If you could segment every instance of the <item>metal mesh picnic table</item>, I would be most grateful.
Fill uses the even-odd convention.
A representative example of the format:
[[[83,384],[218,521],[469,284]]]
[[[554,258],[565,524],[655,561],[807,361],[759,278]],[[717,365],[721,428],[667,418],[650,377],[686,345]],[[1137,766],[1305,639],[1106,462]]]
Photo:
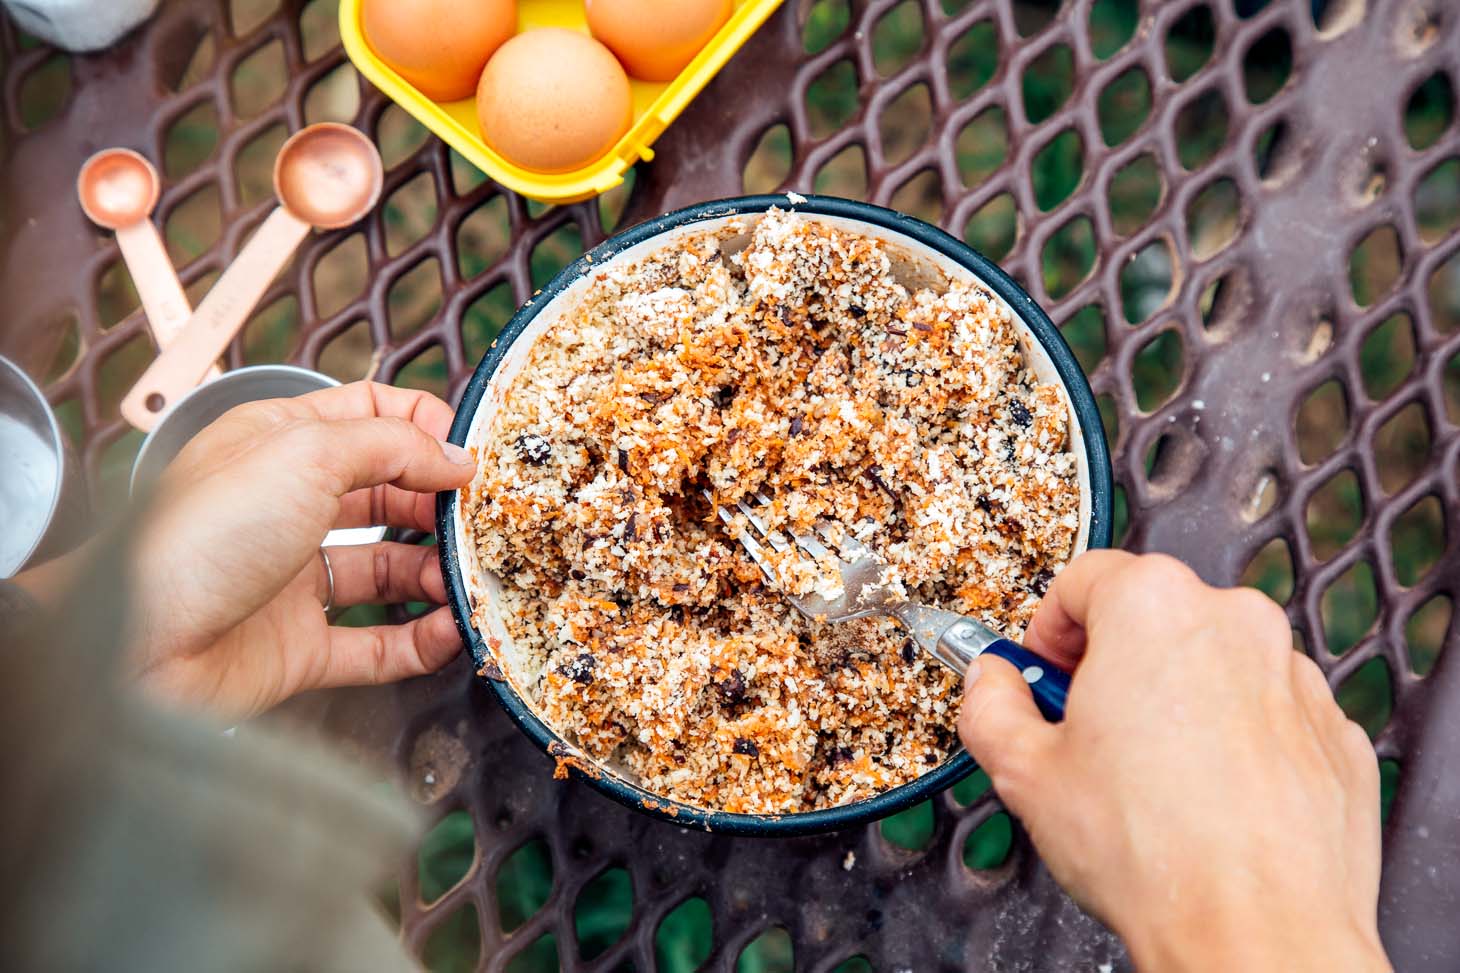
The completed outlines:
[[[267,166],[288,131],[326,117],[352,122],[376,137],[386,156],[385,204],[358,226],[311,237],[228,354],[228,365],[281,360],[455,394],[512,309],[572,257],[618,227],[697,200],[781,188],[835,192],[893,206],[938,223],[1002,262],[1052,314],[1089,370],[1113,447],[1120,543],[1179,555],[1213,583],[1254,583],[1285,603],[1299,646],[1318,660],[1348,710],[1373,730],[1392,802],[1387,821],[1381,931],[1401,970],[1453,970],[1460,961],[1460,681],[1452,608],[1460,561],[1460,142],[1454,98],[1460,71],[1460,10],[1442,0],[1104,0],[1030,4],[990,0],[789,0],[656,144],[656,158],[604,199],[556,208],[529,202],[486,181],[356,76],[339,48],[331,0],[178,0],[110,53],[68,58],[3,28],[3,161],[0,165],[0,351],[43,379],[84,461],[98,506],[119,503],[138,438],[118,418],[116,403],[153,353],[115,245],[84,221],[72,188],[81,160],[105,145],[130,145],[161,163],[165,185],[157,216],[195,302],[272,205]],[[974,780],[887,826],[796,840],[731,839],[660,824],[551,774],[552,764],[514,729],[463,661],[432,679],[312,701],[312,713],[346,741],[394,761],[411,796],[472,836],[455,878],[444,883],[416,857],[400,864],[398,909],[408,945],[430,957],[443,937],[478,942],[481,970],[684,968],[672,931],[696,925],[687,960],[717,970],[755,969],[839,970],[1087,970],[1129,967],[1118,941],[1064,897],[992,796]],[[609,929],[584,910],[604,897],[618,904]],[[540,895],[512,887],[535,855]],[[420,852],[438,854],[439,828]]]

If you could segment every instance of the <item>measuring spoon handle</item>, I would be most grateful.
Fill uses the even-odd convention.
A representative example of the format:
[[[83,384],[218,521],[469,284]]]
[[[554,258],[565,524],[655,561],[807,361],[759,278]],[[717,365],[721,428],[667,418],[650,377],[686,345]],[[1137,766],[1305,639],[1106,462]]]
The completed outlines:
[[[149,431],[164,410],[195,387],[212,364],[221,357],[279,271],[285,266],[312,227],[278,206],[249,240],[192,315],[177,337],[159,354],[122,401],[120,411],[125,418],[140,430]]]
[[[192,313],[191,306],[155,225],[149,219],[117,229],[115,235],[118,245],[138,293],[154,341],[160,350],[167,348],[185,326]],[[208,377],[215,377],[221,373],[215,364],[209,369]]]

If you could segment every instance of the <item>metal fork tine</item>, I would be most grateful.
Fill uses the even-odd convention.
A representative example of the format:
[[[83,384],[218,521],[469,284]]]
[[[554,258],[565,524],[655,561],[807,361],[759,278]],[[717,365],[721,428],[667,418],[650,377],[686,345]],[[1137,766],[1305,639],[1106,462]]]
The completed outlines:
[[[737,507],[758,532],[764,537],[774,550],[781,552],[785,551],[789,545],[779,533],[770,530],[754,508],[743,500],[737,501]]]
[[[790,535],[801,549],[815,559],[822,559],[829,556],[836,557],[835,553],[823,545],[813,536],[788,530],[786,533]],[[761,504],[763,509],[772,506],[772,500],[762,491],[758,491],[753,495]]]
[[[840,553],[845,560],[854,562],[865,558],[875,556],[873,551],[854,537],[849,529],[843,525],[841,529],[841,540],[836,539],[834,532],[826,525],[822,524],[817,526],[817,533],[830,545]]]
[[[706,499],[710,501],[718,517],[736,536],[746,551],[768,580],[774,581],[775,577],[763,548],[751,533],[738,525],[730,511],[714,503],[713,496],[705,489],[702,493]]]

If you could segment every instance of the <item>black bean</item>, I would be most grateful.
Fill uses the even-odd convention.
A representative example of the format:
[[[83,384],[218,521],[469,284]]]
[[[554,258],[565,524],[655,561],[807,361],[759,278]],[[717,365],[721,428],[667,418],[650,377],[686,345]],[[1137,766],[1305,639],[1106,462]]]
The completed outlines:
[[[900,651],[901,656],[904,662],[911,664],[914,660],[916,656],[916,646],[912,639],[906,639],[903,644]]]
[[[734,751],[735,753],[749,756],[753,758],[759,755],[758,747],[755,742],[747,738],[740,737],[735,739],[734,744]]]
[[[1012,399],[1010,405],[1010,413],[1014,422],[1021,427],[1028,427],[1032,420],[1032,415],[1023,402],[1018,399]]]
[[[619,469],[626,474],[629,470],[629,462],[628,453],[621,448],[617,450],[617,464]]]
[[[912,322],[911,327],[922,332],[933,332],[933,326],[924,322]]]
[[[790,436],[794,437],[800,434],[804,427],[804,421],[800,416],[796,416],[790,421],[789,432]]]
[[[636,523],[637,517],[636,512],[631,512],[626,522],[623,534],[623,539],[627,541],[634,541],[637,537]]]
[[[597,661],[593,655],[584,653],[577,656],[574,660],[559,667],[557,671],[562,675],[584,686],[593,682],[593,670],[596,669]]]
[[[732,705],[742,702],[747,698],[746,685],[743,674],[737,669],[732,669],[726,679],[716,684],[716,688],[725,702]]]
[[[539,435],[530,433],[519,436],[514,443],[521,459],[530,465],[539,466],[543,465],[551,456],[551,445],[547,439]]]
[[[1031,591],[1039,597],[1043,597],[1047,592],[1050,584],[1054,577],[1053,572],[1047,569],[1041,569],[1035,576],[1031,583]]]
[[[866,310],[859,306],[853,305],[848,308],[849,313],[854,317],[860,319],[866,316]]]

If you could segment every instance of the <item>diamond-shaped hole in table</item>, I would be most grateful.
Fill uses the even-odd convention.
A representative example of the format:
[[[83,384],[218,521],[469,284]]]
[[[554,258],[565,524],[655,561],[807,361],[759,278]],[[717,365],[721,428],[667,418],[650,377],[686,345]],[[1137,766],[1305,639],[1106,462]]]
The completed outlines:
[[[1334,655],[1342,655],[1359,643],[1371,630],[1378,615],[1379,606],[1373,568],[1367,560],[1359,560],[1339,575],[1324,591],[1320,600],[1321,619],[1327,650]]]
[[[1361,379],[1366,396],[1373,401],[1382,401],[1403,383],[1413,369],[1416,358],[1416,351],[1413,324],[1408,314],[1399,312],[1383,320],[1366,335],[1360,348],[1359,361]]]
[[[577,223],[568,220],[547,236],[533,248],[530,259],[531,280],[534,288],[541,288],[547,285],[555,275],[583,253],[583,235]]]
[[[1402,272],[1403,256],[1397,231],[1391,225],[1381,224],[1368,232],[1355,247],[1349,258],[1350,284],[1355,303],[1362,307],[1369,306],[1393,289]]]
[[[1073,53],[1067,45],[1057,44],[1034,59],[1025,69],[1021,82],[1025,114],[1029,121],[1036,124],[1045,120],[1056,112],[1067,102],[1074,90],[1074,68]]]
[[[894,165],[909,158],[928,141],[933,124],[931,95],[926,84],[919,83],[910,86],[890,102],[878,118],[879,141],[887,164]]]
[[[1224,177],[1211,181],[1189,202],[1186,213],[1186,233],[1192,256],[1198,261],[1205,261],[1219,253],[1237,239],[1243,222],[1240,194],[1234,181]]]
[[[432,173],[422,172],[405,183],[388,197],[381,208],[381,218],[384,224],[387,253],[395,257],[411,248],[435,228],[437,213],[436,191]]]
[[[1163,237],[1142,246],[1121,268],[1119,278],[1123,314],[1127,322],[1135,324],[1148,320],[1164,308],[1174,296],[1173,255],[1171,245]]]
[[[980,112],[959,131],[955,144],[956,160],[961,180],[965,186],[972,188],[981,184],[1003,165],[1008,155],[1008,134],[1006,117],[1002,107],[992,106]]]
[[[515,850],[498,867],[494,884],[496,895],[499,925],[503,933],[510,933],[520,927],[544,907],[551,896],[554,882],[554,870],[551,855],[545,840],[538,838],[527,842]]]
[[[389,289],[387,302],[390,333],[397,340],[411,336],[432,320],[441,306],[442,286],[438,262],[433,256],[421,261],[395,280]]]
[[[1377,737],[1387,723],[1393,711],[1393,683],[1387,662],[1383,657],[1376,657],[1365,662],[1337,687],[1335,696],[1340,706],[1349,717],[1365,729],[1371,739]]]
[[[851,22],[851,8],[848,0],[814,0],[805,10],[805,18],[802,33],[804,50],[812,55],[825,49],[846,32]]]
[[[1305,522],[1312,554],[1321,561],[1330,560],[1356,538],[1364,522],[1366,507],[1358,478],[1351,469],[1343,469],[1327,480],[1309,496],[1305,509]]]
[[[476,909],[472,903],[467,902],[449,915],[439,920],[430,933],[422,951],[421,960],[427,970],[455,970],[462,971],[474,969],[481,953],[481,930]]]
[[[1199,5],[1191,8],[1173,22],[1167,32],[1164,45],[1165,59],[1168,73],[1174,81],[1181,82],[1191,77],[1211,58],[1215,44],[1216,29],[1215,20],[1210,7]]]
[[[1416,675],[1425,676],[1431,672],[1449,637],[1453,614],[1453,601],[1448,595],[1438,594],[1423,602],[1406,622],[1405,635],[1410,667]]]
[[[1429,243],[1438,242],[1451,233],[1460,222],[1460,193],[1455,192],[1455,187],[1460,184],[1460,158],[1452,156],[1436,164],[1427,171],[1415,187],[1413,202],[1416,218],[1422,239]]]
[[[834,195],[856,199],[865,199],[868,191],[866,157],[863,148],[859,145],[854,144],[846,147],[824,163],[814,177],[813,190],[817,193]]]
[[[1453,81],[1447,72],[1440,70],[1428,76],[1413,89],[1403,107],[1403,123],[1407,141],[1415,150],[1424,150],[1436,143],[1455,120],[1456,100]]]
[[[447,814],[429,830],[421,840],[417,856],[417,865],[420,901],[427,905],[434,902],[464,879],[472,869],[476,859],[476,848],[473,821],[466,810],[454,810]]]
[[[1279,92],[1289,80],[1292,73],[1293,63],[1292,43],[1288,31],[1281,27],[1274,27],[1251,43],[1243,54],[1243,83],[1247,100],[1253,104],[1260,104],[1266,102]]]
[[[1078,310],[1060,325],[1061,332],[1074,353],[1083,371],[1088,375],[1094,371],[1106,353],[1107,343],[1105,317],[1100,304],[1090,304]]]
[[[1399,583],[1408,587],[1416,584],[1433,568],[1445,551],[1447,540],[1447,525],[1442,504],[1436,495],[1428,494],[1410,506],[1393,522],[1388,540],[1396,577]]]
[[[1150,80],[1145,70],[1139,67],[1132,67],[1119,75],[1101,90],[1096,101],[1097,118],[1102,138],[1106,145],[1112,147],[1122,144],[1141,130],[1151,113],[1153,103]]]
[[[1097,254],[1093,226],[1088,216],[1080,215],[1070,219],[1052,234],[1044,245],[1041,256],[1042,272],[1045,288],[1051,299],[1058,300],[1066,295],[1087,278],[1094,269]]]
[[[1400,410],[1380,427],[1373,437],[1372,447],[1374,462],[1379,474],[1380,484],[1386,494],[1393,494],[1402,489],[1422,473],[1429,457],[1433,435],[1424,407],[1418,402],[1413,402]]]
[[[918,0],[905,0],[876,21],[872,34],[872,46],[875,70],[884,77],[895,74],[913,62],[925,46],[926,34],[923,16]]]
[[[370,266],[364,236],[358,232],[346,237],[334,246],[315,263],[312,275],[317,316],[323,318],[331,316],[350,304],[364,292],[370,278]]]
[[[28,130],[38,129],[59,116],[64,110],[72,95],[72,68],[70,55],[55,53],[48,57],[21,80],[18,101],[21,124]]]
[[[1256,588],[1280,604],[1286,604],[1293,594],[1295,579],[1292,557],[1288,543],[1284,538],[1278,537],[1267,542],[1247,564],[1240,579],[1240,584]]]
[[[1153,155],[1144,152],[1117,170],[1109,181],[1105,201],[1109,210],[1112,226],[1116,233],[1127,236],[1147,225],[1150,218],[1160,204],[1165,192],[1165,180]]]
[[[512,956],[504,968],[504,973],[543,973],[547,971],[562,970],[555,935],[546,934],[537,938]]]
[[[736,959],[736,973],[794,973],[796,967],[794,944],[788,931],[783,926],[772,926],[746,945]]]
[[[210,98],[202,101],[181,116],[166,129],[164,141],[162,172],[168,180],[175,180],[196,170],[211,157],[217,147],[221,131],[218,113]]]
[[[971,216],[964,229],[963,238],[971,247],[993,260],[1000,260],[1010,252],[1016,240],[1019,227],[1018,211],[1012,195],[1008,193],[1001,193],[985,204]]]
[[[1089,39],[1092,52],[1098,58],[1104,60],[1111,57],[1125,46],[1134,35],[1140,19],[1139,0],[1095,0],[1091,5],[1088,24]]]
[[[970,26],[950,44],[947,54],[947,68],[946,82],[950,93],[955,99],[962,100],[969,97],[989,82],[997,71],[999,59],[998,35],[994,25],[988,21],[979,21]]]
[[[832,64],[809,83],[806,96],[809,133],[813,138],[824,138],[840,129],[855,117],[860,107],[857,74],[852,61],[844,59]]]
[[[1316,464],[1330,455],[1342,444],[1348,433],[1350,411],[1344,386],[1336,380],[1329,380],[1322,383],[1305,396],[1296,414],[1295,430],[1299,456],[1304,464]]]
[[[272,178],[274,163],[279,151],[288,137],[288,131],[282,123],[275,123],[270,125],[241,148],[234,159],[234,173],[239,198],[244,207],[275,199]]]
[[[654,935],[656,966],[658,973],[688,973],[699,968],[708,958],[712,948],[714,923],[712,912],[707,901],[699,896],[691,896],[678,904],[660,922]]]
[[[287,90],[288,74],[284,48],[282,42],[276,39],[263,44],[239,62],[234,69],[230,79],[231,98],[235,114],[241,118],[254,118],[279,101]]]
[[[583,960],[591,960],[610,948],[624,936],[632,922],[634,910],[634,898],[631,876],[625,868],[616,867],[605,870],[586,884],[574,905],[575,935]]]
[[[924,851],[929,845],[935,831],[936,821],[932,802],[925,801],[884,819],[878,825],[883,838],[891,844],[907,851]]]
[[[1076,130],[1072,127],[1059,133],[1039,150],[1032,161],[1030,178],[1037,205],[1044,211],[1051,210],[1070,197],[1080,185],[1084,173],[1083,142]]]
[[[943,210],[943,198],[941,178],[934,169],[923,169],[904,181],[893,194],[889,202],[892,209],[918,218],[932,224],[941,223]]]
[[[247,365],[290,361],[299,342],[302,321],[298,299],[294,294],[286,294],[254,312],[242,332],[242,360]]]
[[[1184,169],[1194,172],[1209,163],[1223,147],[1226,141],[1229,127],[1229,113],[1220,89],[1214,85],[1186,101],[1174,120],[1174,133],[1177,143],[1178,160]]]
[[[1131,379],[1136,402],[1142,412],[1152,413],[1174,397],[1181,387],[1185,370],[1184,344],[1180,332],[1174,329],[1167,329],[1159,332],[1143,345],[1134,358]]]
[[[301,11],[298,22],[303,56],[308,62],[318,59],[336,48],[340,42],[338,25],[337,0],[310,0]]]
[[[967,867],[977,870],[996,870],[1007,862],[1013,846],[1013,829],[1012,820],[1006,812],[1000,811],[993,814],[971,831],[965,841],[962,853],[962,860]]]
[[[304,99],[304,117],[307,124],[323,122],[352,123],[358,115],[360,106],[360,77],[351,63],[345,61],[326,74],[310,87]]]
[[[791,137],[788,125],[779,123],[768,128],[759,139],[756,147],[748,158],[742,172],[742,188],[746,194],[772,193],[783,185],[790,173],[794,162]]]
[[[164,236],[170,258],[176,267],[183,267],[210,249],[222,235],[223,219],[219,190],[215,183],[209,182],[167,210],[164,219]]]

